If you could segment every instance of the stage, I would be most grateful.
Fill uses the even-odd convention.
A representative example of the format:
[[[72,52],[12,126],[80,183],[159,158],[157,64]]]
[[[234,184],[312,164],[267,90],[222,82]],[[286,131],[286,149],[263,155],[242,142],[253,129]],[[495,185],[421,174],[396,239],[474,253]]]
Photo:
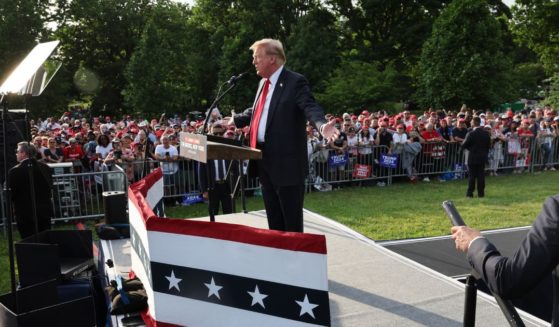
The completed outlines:
[[[464,285],[457,280],[416,262],[381,245],[330,219],[305,210],[305,231],[309,233],[322,234],[326,236],[331,320],[331,326],[462,326],[464,295]],[[127,277],[130,265],[130,244],[126,239],[116,241],[102,241],[101,249],[105,254],[105,259],[112,258],[115,263],[115,270],[109,269],[107,273],[119,273]],[[476,326],[508,326],[507,322],[493,298],[478,291]],[[216,216],[216,221],[266,228],[267,224],[263,210],[244,214],[235,214]],[[444,244],[443,257],[439,256],[439,260],[451,259],[451,266],[459,266],[455,271],[463,271],[467,265],[464,255],[454,251],[450,238],[437,238]],[[549,324],[532,316],[520,312],[526,326],[548,326]],[[114,319],[112,325],[121,326]],[[204,221],[209,218],[197,218]]]

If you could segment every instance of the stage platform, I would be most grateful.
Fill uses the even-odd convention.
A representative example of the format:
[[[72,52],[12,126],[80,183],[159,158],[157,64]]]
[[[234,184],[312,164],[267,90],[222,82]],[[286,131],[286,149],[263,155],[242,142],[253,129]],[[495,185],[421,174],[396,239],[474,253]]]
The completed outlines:
[[[373,326],[462,326],[464,297],[464,285],[457,280],[390,250],[330,219],[305,210],[305,232],[325,235],[327,239],[329,291],[332,326],[364,327]],[[478,291],[476,326],[508,326],[507,321],[493,298]],[[130,263],[130,245],[126,240],[103,242],[102,251],[107,251],[105,258],[112,258],[116,265],[113,272],[127,276]],[[264,211],[216,216],[216,221],[266,228],[267,224]],[[549,326],[548,323],[520,311],[522,317],[526,326]],[[455,260],[466,262],[463,254],[456,253],[452,247],[446,255],[452,256]],[[210,220],[207,218],[197,218],[203,220]]]

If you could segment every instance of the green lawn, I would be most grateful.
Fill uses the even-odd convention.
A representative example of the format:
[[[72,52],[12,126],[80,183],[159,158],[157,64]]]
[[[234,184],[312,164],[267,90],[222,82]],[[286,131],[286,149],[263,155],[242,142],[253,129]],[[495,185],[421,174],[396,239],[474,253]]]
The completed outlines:
[[[387,240],[446,235],[450,229],[450,224],[441,206],[443,200],[452,200],[464,219],[469,225],[482,229],[489,229],[528,225],[533,221],[545,198],[558,192],[559,174],[555,171],[535,174],[509,175],[486,178],[486,197],[482,199],[475,198],[471,199],[465,197],[466,180],[443,182],[433,181],[429,183],[420,182],[414,185],[400,182],[386,187],[349,187],[329,192],[313,192],[305,196],[305,208],[335,220],[375,240]],[[166,213],[171,217],[194,217],[207,216],[207,207],[201,204],[192,206],[167,208]],[[249,211],[263,209],[262,198],[248,198],[247,207]]]
[[[375,240],[390,240],[445,235],[449,234],[450,224],[441,207],[442,200],[452,200],[466,222],[471,226],[481,229],[489,229],[530,225],[540,210],[545,197],[558,193],[559,172],[546,172],[534,174],[510,175],[487,178],[486,197],[482,199],[471,199],[465,198],[466,181],[438,182],[411,184],[401,182],[385,187],[349,187],[330,192],[313,192],[305,196],[305,208],[335,220]],[[0,294],[9,290],[9,275],[6,238],[0,233]],[[171,207],[166,210],[168,216],[178,218],[200,217],[207,216],[207,206],[200,204],[187,207]],[[247,207],[248,211],[264,209],[262,199],[258,197],[247,198]],[[236,209],[240,212],[240,202]]]

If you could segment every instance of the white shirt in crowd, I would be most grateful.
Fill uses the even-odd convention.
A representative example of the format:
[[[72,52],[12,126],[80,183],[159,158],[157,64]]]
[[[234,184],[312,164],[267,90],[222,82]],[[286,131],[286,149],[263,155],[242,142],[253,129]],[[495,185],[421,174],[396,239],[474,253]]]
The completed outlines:
[[[109,143],[106,147],[99,145],[96,146],[95,153],[99,155],[100,158],[105,159],[110,151],[113,149],[112,144],[113,143]]]
[[[405,133],[400,134],[398,133],[393,133],[393,143],[396,144],[402,144],[407,142],[407,134]]]
[[[169,146],[169,148],[165,148],[163,144],[158,144],[155,149],[155,153],[164,158],[168,151],[170,158],[176,157],[178,156],[178,152],[177,148],[173,146]],[[174,161],[172,162],[161,162],[161,165],[163,174],[173,174],[177,172],[179,168],[178,163],[179,162]]]

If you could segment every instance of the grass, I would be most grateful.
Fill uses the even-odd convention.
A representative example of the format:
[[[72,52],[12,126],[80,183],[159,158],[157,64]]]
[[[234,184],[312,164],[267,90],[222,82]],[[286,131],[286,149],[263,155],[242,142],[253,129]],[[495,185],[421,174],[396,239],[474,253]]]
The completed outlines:
[[[536,174],[508,175],[486,178],[486,197],[481,199],[477,198],[470,199],[465,197],[467,180],[444,182],[433,181],[429,183],[420,182],[414,186],[404,182],[385,187],[348,187],[330,192],[313,192],[305,196],[305,208],[335,220],[353,229],[374,240],[391,240],[445,235],[449,234],[450,224],[441,206],[443,200],[452,200],[466,222],[471,226],[481,229],[490,229],[530,225],[540,210],[545,197],[557,193],[558,172],[546,172]],[[207,216],[207,206],[199,204],[188,207],[175,207],[166,209],[169,217],[183,218]],[[263,209],[262,198],[248,198],[247,207],[249,211]]]
[[[468,225],[481,229],[490,229],[530,225],[540,210],[545,198],[558,192],[559,172],[543,172],[543,173],[490,177],[486,179],[486,198],[465,199],[466,180],[443,182],[419,183],[415,185],[400,182],[386,187],[349,187],[330,192],[313,192],[305,196],[305,208],[335,220],[374,240],[389,240],[448,235],[450,230],[450,224],[441,206],[443,200],[452,200]],[[199,204],[187,207],[168,207],[166,212],[169,217],[182,218],[203,217],[208,216],[206,204]],[[0,232],[0,294],[9,291],[9,275],[6,239]],[[246,208],[250,211],[263,209],[263,200],[258,197],[249,197]],[[237,212],[242,208],[237,201]]]

